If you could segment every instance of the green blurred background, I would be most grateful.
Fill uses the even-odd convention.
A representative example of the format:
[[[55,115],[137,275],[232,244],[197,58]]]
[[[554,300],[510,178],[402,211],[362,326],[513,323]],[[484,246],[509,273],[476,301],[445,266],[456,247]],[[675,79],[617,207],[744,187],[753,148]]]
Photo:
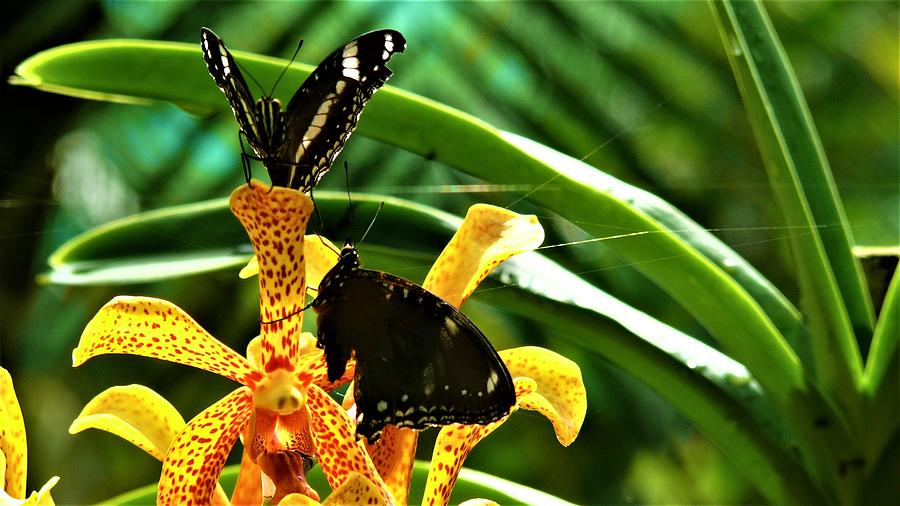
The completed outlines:
[[[18,62],[40,50],[69,42],[109,38],[142,38],[197,42],[199,26],[211,26],[232,48],[289,58],[299,38],[306,40],[298,60],[314,64],[339,45],[364,31],[391,26],[408,38],[408,50],[390,63],[396,74],[390,83],[461,109],[500,128],[533,138],[670,201],[745,256],[791,298],[797,299],[785,238],[755,143],[706,2],[427,3],[147,2],[71,0],[8,4],[1,25],[0,69],[5,82]],[[53,474],[63,477],[53,494],[59,504],[95,502],[159,479],[159,463],[121,440],[99,431],[69,436],[65,430],[87,400],[109,386],[139,382],[158,390],[189,418],[234,388],[229,381],[203,372],[141,358],[104,356],[72,370],[70,354],[85,324],[101,305],[117,294],[152,295],[176,302],[213,334],[239,351],[256,332],[256,284],[225,272],[152,285],[81,288],[37,285],[35,276],[46,269],[46,257],[63,242],[92,227],[135,212],[225,196],[241,181],[235,123],[228,113],[200,119],[167,104],[144,107],[89,102],[4,84],[0,189],[0,363],[12,372],[29,430],[29,489],[37,489]],[[588,388],[588,414],[581,435],[569,449],[561,448],[544,418],[522,411],[476,449],[466,464],[580,503],[744,503],[762,500],[707,439],[650,390],[575,344],[577,337],[534,332],[529,324],[479,302],[477,296],[465,307],[500,348],[524,344],[545,345],[579,362]],[[800,80],[830,161],[858,245],[897,245],[900,209],[898,119],[898,2],[786,2],[765,3]],[[474,192],[479,181],[445,166],[355,135],[341,158],[351,163],[352,189],[410,198],[460,215],[476,200],[504,206],[517,200],[523,190],[486,187]],[[548,250],[565,265],[587,257],[606,266],[588,278],[619,298],[692,335],[704,337],[703,330],[659,290],[597,244]],[[584,238],[570,225],[539,209],[517,204],[515,210],[540,214],[551,244]],[[343,189],[343,177],[330,176],[321,187]],[[421,443],[419,458],[429,458],[431,433]],[[421,279],[428,266],[404,276]]]

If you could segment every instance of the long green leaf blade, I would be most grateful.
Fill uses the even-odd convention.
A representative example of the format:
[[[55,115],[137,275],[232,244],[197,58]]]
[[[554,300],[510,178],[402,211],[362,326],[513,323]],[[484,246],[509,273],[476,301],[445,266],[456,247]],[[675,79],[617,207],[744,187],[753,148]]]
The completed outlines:
[[[851,251],[852,240],[843,208],[809,111],[791,66],[767,15],[759,2],[712,1],[711,4],[754,131],[764,159],[770,181],[787,227],[799,227],[803,231],[790,237],[808,321],[816,337],[812,345],[816,373],[826,393],[848,410],[851,418],[858,415],[862,375],[862,363],[857,341],[868,342],[873,328],[873,311],[860,266]]]

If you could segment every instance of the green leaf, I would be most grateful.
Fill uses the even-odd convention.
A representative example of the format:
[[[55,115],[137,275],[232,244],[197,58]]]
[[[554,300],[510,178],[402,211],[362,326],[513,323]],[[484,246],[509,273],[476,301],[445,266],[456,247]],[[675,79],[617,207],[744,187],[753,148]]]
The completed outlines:
[[[853,424],[859,414],[862,377],[862,362],[857,341],[867,343],[873,330],[873,311],[860,266],[851,251],[852,240],[843,207],[833,181],[830,169],[809,111],[787,56],[760,2],[712,1],[711,5],[752,126],[764,160],[770,182],[787,227],[797,230],[790,238],[805,308],[804,314],[816,339],[811,343],[815,365],[814,371],[826,395],[846,409]]]
[[[491,499],[500,504],[525,504],[539,506],[572,506],[569,502],[538,490],[479,471],[463,468],[455,485],[450,503],[457,504],[468,499],[481,498]],[[125,493],[100,504],[109,506],[143,505],[156,503],[157,484],[153,484]],[[414,502],[422,496],[429,468],[427,462],[416,461],[414,465],[410,495]],[[324,499],[330,489],[320,467],[316,466],[307,476],[309,484],[320,493]],[[226,490],[232,490],[237,478],[239,466],[229,466],[224,469],[219,481]]]
[[[48,283],[72,285],[98,285],[144,283],[226,269],[240,269],[253,257],[253,251],[246,233],[230,212],[226,198],[142,213],[112,222],[80,235],[62,245],[49,259],[50,271],[41,276],[41,280]],[[373,216],[380,201],[385,203],[377,224],[363,248],[365,261],[402,268],[427,266],[456,228],[460,219],[421,205],[391,197],[354,195],[355,215],[362,217]],[[315,195],[316,204],[331,226],[320,232],[331,237],[343,237],[351,231],[340,227],[350,222],[347,210],[347,194],[339,192],[318,191]],[[389,254],[377,246],[379,241],[390,248]],[[390,231],[402,228],[405,234],[395,234]]]
[[[875,330],[871,349],[866,366],[867,417],[866,421],[865,456],[867,462],[873,463],[878,461],[891,439],[900,437],[900,419],[896,416],[885,416],[886,413],[900,413],[900,389],[897,385],[897,379],[900,375],[900,274],[900,268],[895,268]]]
[[[757,382],[743,366],[720,352],[633,308],[598,289],[551,261],[532,253],[516,256],[497,268],[497,275],[506,286],[482,288],[474,292],[479,301],[490,303],[529,318],[540,315],[539,324],[547,327],[551,336],[557,336],[598,354],[646,384],[679,410],[710,438],[770,501],[777,504],[809,504],[822,502],[822,497],[799,463],[784,449],[794,442],[786,435],[777,414]]]
[[[866,382],[867,390],[871,396],[881,386],[883,382],[891,380],[886,374],[889,361],[896,359],[900,342],[900,266],[898,266],[893,273],[875,330],[872,345],[866,366]]]

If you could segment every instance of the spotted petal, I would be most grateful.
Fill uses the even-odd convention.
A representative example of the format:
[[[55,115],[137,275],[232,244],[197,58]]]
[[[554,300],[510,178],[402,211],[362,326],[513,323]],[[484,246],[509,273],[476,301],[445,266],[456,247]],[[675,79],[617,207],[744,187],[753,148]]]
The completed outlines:
[[[261,358],[267,372],[277,369],[294,370],[298,353],[298,338],[301,328],[306,295],[306,274],[304,248],[304,233],[313,208],[313,202],[302,193],[293,189],[278,187],[270,188],[254,179],[249,185],[243,185],[233,192],[230,201],[231,210],[245,228],[255,250],[259,267],[261,338]]]
[[[382,495],[374,483],[363,475],[354,472],[342,485],[331,493],[321,506],[362,505],[387,505]],[[281,506],[316,506],[321,503],[301,494],[290,494],[277,504]]]
[[[540,412],[550,420],[560,443],[567,446],[573,442],[579,432],[585,417],[587,406],[586,391],[580,369],[576,363],[552,351],[543,348],[530,346],[503,350],[499,352],[513,377],[526,377],[535,381],[536,391],[517,398],[517,405],[522,408]]]
[[[21,499],[25,497],[26,485],[27,451],[25,428],[21,410],[13,386],[11,377],[7,370],[0,366],[0,452],[5,461],[5,479],[3,483],[3,491],[13,498]],[[0,474],[0,478],[4,478],[4,474]]]
[[[486,425],[462,425],[456,424],[444,426],[439,433],[434,448],[422,503],[433,505],[445,505],[449,503],[450,496],[460,471],[466,458],[474,446],[506,421],[510,415]],[[519,377],[514,379],[517,400],[530,394],[538,387],[533,380]]]
[[[120,296],[107,303],[87,325],[73,354],[73,365],[77,367],[92,357],[104,354],[129,354],[150,357],[199,368],[224,376],[244,385],[252,385],[260,379],[260,374],[254,370],[246,359],[220,342],[208,333],[184,311],[170,302],[156,298]]]
[[[534,215],[521,215],[505,209],[484,204],[471,205],[464,221],[433,266],[425,280],[424,287],[458,308],[468,297],[482,280],[498,265],[515,254],[532,250],[543,242],[545,232]]]
[[[360,473],[374,483],[388,504],[393,504],[394,501],[365,450],[362,442],[356,441],[354,425],[343,408],[318,386],[309,385],[307,404],[309,411],[310,428],[315,442],[317,458],[325,476],[332,488],[336,489],[351,477],[351,473]]]
[[[379,474],[384,480],[385,484],[397,501],[402,505],[407,502],[418,435],[417,431],[392,425],[388,425],[383,429],[380,440],[375,445],[367,445],[367,449]]]
[[[349,360],[346,366],[342,377],[333,382],[328,380],[327,369],[327,364],[325,359],[324,350],[316,349],[300,356],[297,372],[299,382],[306,384],[315,384],[327,392],[332,391],[342,385],[352,380],[355,372],[355,359]]]
[[[326,273],[336,264],[339,258],[338,249],[329,240],[320,235],[312,234],[304,237],[304,254],[306,262],[307,289],[315,291]],[[257,257],[254,256],[244,268],[240,271],[239,275],[243,280],[256,275],[260,272]]]
[[[181,415],[167,400],[151,389],[141,385],[133,385],[112,387],[93,398],[69,427],[69,434],[76,434],[88,428],[103,430],[119,436],[137,446],[161,461],[174,438],[186,425]],[[223,489],[217,486],[212,505],[227,505],[228,501]]]
[[[160,478],[157,498],[158,504],[177,504],[182,505],[209,504],[216,486],[218,477],[233,446],[249,420],[253,410],[251,389],[242,386],[199,414],[177,435],[166,453]]]
[[[161,461],[175,436],[185,426],[185,422],[174,406],[154,391],[144,386],[134,385],[112,387],[93,398],[83,409],[69,427],[69,434],[76,434],[88,428],[100,429],[116,435],[132,443]]]
[[[40,491],[32,492],[27,499],[16,499],[9,496],[2,490],[0,490],[0,505],[7,506],[53,506],[55,503],[50,494],[50,490],[54,487],[59,480],[59,477],[53,477],[42,487]]]

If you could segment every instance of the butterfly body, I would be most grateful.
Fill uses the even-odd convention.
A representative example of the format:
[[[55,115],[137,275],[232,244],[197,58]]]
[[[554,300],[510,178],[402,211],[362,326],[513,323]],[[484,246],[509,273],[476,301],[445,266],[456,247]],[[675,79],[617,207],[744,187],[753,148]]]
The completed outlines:
[[[278,99],[266,96],[255,101],[235,60],[220,38],[205,27],[201,31],[201,47],[208,71],[229,102],[242,134],[259,160],[265,165],[274,185],[295,188],[307,192],[313,188],[333,164],[356,125],[365,104],[393,73],[386,65],[394,53],[405,51],[405,38],[396,30],[379,30],[362,35],[339,48],[326,57],[298,89],[284,109]]]
[[[388,424],[419,429],[452,423],[487,424],[508,414],[516,400],[511,376],[499,356],[486,338],[466,316],[450,304],[418,285],[387,273],[362,269],[355,248],[345,245],[338,264],[325,276],[312,306],[318,314],[318,343],[325,351],[329,380],[343,375],[347,361],[353,356],[356,361],[354,396],[357,407],[357,433],[371,440]]]

